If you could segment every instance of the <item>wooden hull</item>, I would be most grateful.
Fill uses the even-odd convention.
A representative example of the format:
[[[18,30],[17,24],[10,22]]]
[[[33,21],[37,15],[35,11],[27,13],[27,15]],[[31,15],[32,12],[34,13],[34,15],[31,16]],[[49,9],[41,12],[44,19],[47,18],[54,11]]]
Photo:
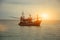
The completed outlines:
[[[37,23],[20,23],[17,25],[22,26],[40,26],[41,22]]]

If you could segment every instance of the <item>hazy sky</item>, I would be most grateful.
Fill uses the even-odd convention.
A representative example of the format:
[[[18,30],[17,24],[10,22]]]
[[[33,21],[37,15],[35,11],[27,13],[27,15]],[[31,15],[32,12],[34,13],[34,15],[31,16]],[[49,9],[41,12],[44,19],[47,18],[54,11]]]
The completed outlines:
[[[21,13],[23,10],[27,18],[28,14],[32,14],[33,15],[31,16],[35,16],[38,12],[38,14],[45,13],[46,13],[50,15],[50,19],[60,19],[60,0],[4,0],[0,1],[0,19],[11,19],[10,15],[11,16],[16,16],[17,17],[21,16]],[[34,14],[35,14],[35,15],[34,15]]]

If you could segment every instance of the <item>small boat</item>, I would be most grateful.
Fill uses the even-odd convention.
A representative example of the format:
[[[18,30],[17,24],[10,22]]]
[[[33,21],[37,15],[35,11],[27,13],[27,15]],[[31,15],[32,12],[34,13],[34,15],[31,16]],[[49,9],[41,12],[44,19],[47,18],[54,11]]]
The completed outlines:
[[[33,21],[32,17],[31,16],[30,14],[28,18],[25,18],[24,13],[22,11],[22,16],[20,18],[20,22],[17,24],[20,26],[40,26],[41,22],[41,19],[40,21],[37,14],[37,18]]]

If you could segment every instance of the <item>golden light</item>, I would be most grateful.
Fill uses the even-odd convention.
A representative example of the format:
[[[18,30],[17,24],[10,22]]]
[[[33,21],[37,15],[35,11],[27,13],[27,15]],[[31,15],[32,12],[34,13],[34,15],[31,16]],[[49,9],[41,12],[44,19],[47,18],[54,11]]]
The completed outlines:
[[[40,15],[43,20],[49,19],[47,18],[49,17],[48,13],[43,13],[41,14]]]

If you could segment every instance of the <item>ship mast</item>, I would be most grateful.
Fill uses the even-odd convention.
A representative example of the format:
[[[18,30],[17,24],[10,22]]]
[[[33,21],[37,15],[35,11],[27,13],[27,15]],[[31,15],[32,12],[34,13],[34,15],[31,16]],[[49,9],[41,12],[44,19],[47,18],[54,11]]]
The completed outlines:
[[[20,21],[23,22],[24,18],[24,12],[22,12],[22,16],[20,17]]]
[[[38,19],[38,13],[37,15],[37,21]]]
[[[24,17],[24,12],[22,12],[22,17]]]

